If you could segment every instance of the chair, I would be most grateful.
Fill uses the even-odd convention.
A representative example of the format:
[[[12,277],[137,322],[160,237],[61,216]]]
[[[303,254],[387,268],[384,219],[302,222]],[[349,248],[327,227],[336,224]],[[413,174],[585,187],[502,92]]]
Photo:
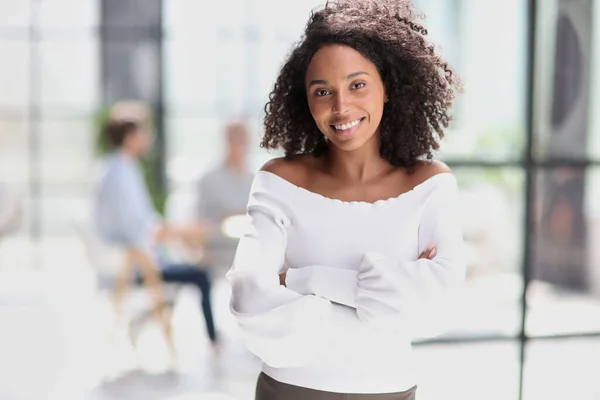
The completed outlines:
[[[150,308],[144,310],[129,321],[130,339],[135,348],[136,338],[134,334],[135,328],[152,316],[161,327],[174,362],[176,355],[170,316],[170,311],[174,305],[179,286],[171,287],[163,283],[153,258],[140,249],[124,247],[108,244],[98,237],[91,223],[86,218],[74,217],[74,225],[84,245],[87,256],[91,264],[96,270],[100,287],[111,290],[113,303],[118,323],[124,319],[124,305],[126,296],[136,285],[149,293],[151,301]],[[134,277],[136,270],[140,271],[144,282],[138,285]]]

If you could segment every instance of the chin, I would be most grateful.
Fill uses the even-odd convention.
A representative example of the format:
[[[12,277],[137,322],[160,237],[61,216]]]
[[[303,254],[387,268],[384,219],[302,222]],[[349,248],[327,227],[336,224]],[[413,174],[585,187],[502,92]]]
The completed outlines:
[[[363,147],[368,141],[369,140],[346,140],[344,141],[330,141],[335,147],[342,151],[349,152],[355,151]]]

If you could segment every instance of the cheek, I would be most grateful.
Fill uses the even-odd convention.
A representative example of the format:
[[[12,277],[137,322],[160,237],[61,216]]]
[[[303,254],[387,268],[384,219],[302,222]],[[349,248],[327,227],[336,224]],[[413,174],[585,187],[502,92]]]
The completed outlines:
[[[153,138],[150,136],[148,136],[144,138],[144,142],[143,145],[144,149],[148,149],[148,148],[152,147],[153,143]]]
[[[373,116],[374,117],[379,117],[382,115],[384,107],[384,103],[379,95],[375,94],[370,96],[368,97],[370,98],[366,99],[366,103],[365,107],[369,107],[368,108]]]
[[[309,102],[309,109],[313,118],[316,122],[317,124],[321,124],[324,118],[327,116],[327,112],[328,108],[321,102]]]

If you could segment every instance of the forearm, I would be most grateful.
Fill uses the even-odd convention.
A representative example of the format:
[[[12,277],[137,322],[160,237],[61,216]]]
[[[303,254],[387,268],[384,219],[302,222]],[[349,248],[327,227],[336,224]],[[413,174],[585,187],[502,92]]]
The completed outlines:
[[[415,261],[403,261],[396,263],[377,253],[369,252],[365,256],[359,270],[359,278],[363,287],[366,280],[370,281],[368,289],[379,296],[385,296],[398,304],[403,303],[405,307],[413,303],[426,302],[437,299],[445,293],[460,285],[464,280],[465,270],[464,266],[460,260],[437,257],[430,259],[422,258]]]
[[[288,289],[284,286],[280,285],[276,276],[262,276],[254,274],[245,274],[229,272],[226,276],[232,286],[231,307],[233,311],[239,314],[260,314],[272,310],[300,299],[303,295]]]
[[[278,284],[278,278],[274,277],[277,286],[267,285],[253,277],[232,277],[230,273],[228,277],[232,283],[231,311],[241,329],[244,340],[249,350],[269,365],[273,367],[294,367],[304,365],[317,356],[326,346],[323,335],[329,328],[332,305],[328,300],[315,296],[298,294]]]
[[[447,310],[452,291],[460,285],[464,278],[464,267],[459,260],[451,260],[438,257],[396,263],[377,253],[367,253],[359,268],[359,280],[357,292],[357,315],[363,321],[369,323],[383,323],[391,329],[401,329],[419,337],[429,337],[437,335],[443,331],[443,310]]]
[[[412,298],[425,300],[438,298],[446,293],[455,289],[463,283],[465,278],[465,267],[461,260],[453,260],[436,257],[432,260],[426,259],[420,259],[414,262],[405,262],[400,264],[394,276],[396,284],[402,292],[409,294]]]
[[[296,292],[303,294],[313,294],[317,296],[325,298],[333,302],[351,307],[356,307],[356,290],[358,279],[358,271],[347,269],[322,266],[310,266],[296,269],[292,268],[287,271],[285,281],[288,288]]]

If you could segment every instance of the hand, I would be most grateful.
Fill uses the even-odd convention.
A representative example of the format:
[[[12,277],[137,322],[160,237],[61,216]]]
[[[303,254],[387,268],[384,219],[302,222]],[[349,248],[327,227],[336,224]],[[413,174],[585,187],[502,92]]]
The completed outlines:
[[[196,223],[198,224],[189,225],[175,229],[173,235],[174,237],[191,246],[196,245],[201,245],[205,239],[207,235],[208,231],[208,227],[206,224]]]
[[[432,260],[437,254],[437,245],[433,244],[432,244],[425,250],[420,254],[419,259],[425,259]]]
[[[155,228],[153,234],[153,243],[156,244],[161,243],[167,240],[170,235],[170,229],[165,224],[161,222]]]
[[[279,275],[279,279],[280,285],[286,286],[286,279],[287,273],[285,272],[280,274]]]

